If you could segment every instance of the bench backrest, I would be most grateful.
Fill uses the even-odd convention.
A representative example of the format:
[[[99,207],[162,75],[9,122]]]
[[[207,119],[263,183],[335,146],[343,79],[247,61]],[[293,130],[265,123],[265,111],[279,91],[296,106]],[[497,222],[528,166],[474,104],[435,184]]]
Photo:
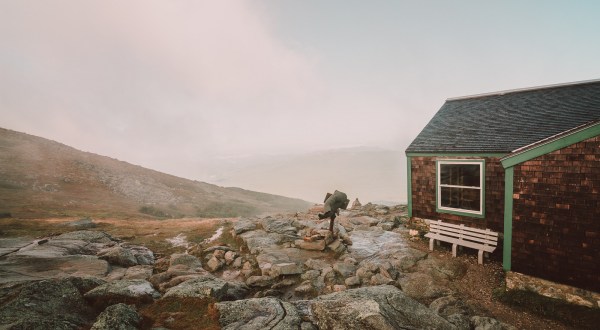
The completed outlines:
[[[446,223],[439,220],[429,222],[430,228],[430,232],[441,235],[455,238],[461,240],[483,244],[494,247],[497,245],[498,237],[498,233],[490,230],[491,229],[482,229],[474,228],[463,225],[459,225]]]

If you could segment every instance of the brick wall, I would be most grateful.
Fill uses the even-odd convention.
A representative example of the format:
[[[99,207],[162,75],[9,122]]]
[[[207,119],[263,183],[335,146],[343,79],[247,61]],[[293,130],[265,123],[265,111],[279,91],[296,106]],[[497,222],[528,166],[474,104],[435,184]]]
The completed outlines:
[[[600,292],[600,136],[598,136],[539,157],[515,166],[514,179],[514,193],[512,267],[514,271],[555,281],[594,291]]]
[[[504,200],[504,170],[498,158],[485,158],[485,218],[479,218],[436,212],[436,160],[453,159],[481,159],[483,158],[463,157],[411,157],[411,171],[412,207],[413,217],[429,219],[439,219],[458,224],[463,224],[481,229],[489,228],[495,231],[502,232],[503,228]]]

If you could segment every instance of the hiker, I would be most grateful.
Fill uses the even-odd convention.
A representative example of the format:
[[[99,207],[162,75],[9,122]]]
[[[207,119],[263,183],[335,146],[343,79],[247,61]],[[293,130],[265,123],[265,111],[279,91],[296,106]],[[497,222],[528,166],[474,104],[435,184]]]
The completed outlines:
[[[330,223],[329,230],[333,236],[333,228],[334,220],[339,213],[340,209],[346,209],[350,201],[345,193],[336,190],[333,194],[327,193],[324,203],[324,213],[318,215],[320,219],[330,218]]]

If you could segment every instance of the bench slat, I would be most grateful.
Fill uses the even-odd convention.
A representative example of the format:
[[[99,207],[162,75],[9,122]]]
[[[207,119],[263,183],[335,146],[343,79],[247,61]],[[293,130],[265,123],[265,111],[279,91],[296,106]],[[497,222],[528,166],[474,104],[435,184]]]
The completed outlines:
[[[430,221],[429,226],[430,224],[430,228],[434,228],[434,227],[438,226],[441,228],[447,227],[460,229],[461,225],[452,224],[444,222],[440,220],[436,221]],[[486,229],[472,228],[474,227],[463,226],[464,230],[470,231],[478,233],[496,236],[498,236],[498,232],[496,232]]]
[[[488,235],[484,235],[473,233],[471,233],[452,228],[453,229],[439,230],[440,229],[435,230],[431,230],[431,233],[432,232],[449,235],[448,233],[452,233],[458,235],[462,235],[470,237],[474,240],[479,239],[491,240],[495,240],[498,238],[495,236]]]
[[[466,244],[477,245],[485,246],[484,245],[490,246],[495,248],[497,246],[497,242],[495,241],[488,240],[484,241],[474,241],[466,239],[461,239],[457,237],[454,237],[443,235],[433,233],[429,233],[425,235],[425,237],[430,238],[436,239],[442,241],[453,243],[456,243],[460,245],[467,246]]]

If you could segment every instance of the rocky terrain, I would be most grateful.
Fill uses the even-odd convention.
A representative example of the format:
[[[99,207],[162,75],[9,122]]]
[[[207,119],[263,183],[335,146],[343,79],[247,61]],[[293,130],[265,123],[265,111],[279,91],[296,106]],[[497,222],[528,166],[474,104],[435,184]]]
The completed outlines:
[[[275,212],[293,212],[307,209],[312,204],[301,200],[235,188],[226,188],[202,182],[189,180],[162,173],[114,159],[78,150],[56,142],[26,134],[0,128],[0,217],[31,218],[59,216],[83,216],[132,218],[147,217],[161,218],[253,216]]]
[[[62,234],[34,239],[0,238],[0,328],[5,329],[115,329],[152,329],[472,329],[565,328],[555,322],[535,319],[523,323],[523,314],[510,314],[495,312],[470,299],[464,285],[481,290],[481,272],[498,270],[491,263],[485,267],[476,264],[475,258],[450,258],[448,253],[429,253],[417,236],[412,238],[404,223],[405,207],[388,207],[368,204],[345,212],[336,219],[335,237],[327,231],[328,220],[316,220],[317,206],[309,212],[258,218],[240,218],[223,222],[214,235],[198,244],[183,244],[179,252],[168,255],[157,253],[141,245],[133,245],[98,229],[69,231]],[[95,221],[88,219],[75,223],[85,228]],[[480,292],[473,295],[491,301],[489,293]],[[180,244],[184,239],[179,235],[171,240],[173,244]],[[474,269],[479,278],[472,277]]]

